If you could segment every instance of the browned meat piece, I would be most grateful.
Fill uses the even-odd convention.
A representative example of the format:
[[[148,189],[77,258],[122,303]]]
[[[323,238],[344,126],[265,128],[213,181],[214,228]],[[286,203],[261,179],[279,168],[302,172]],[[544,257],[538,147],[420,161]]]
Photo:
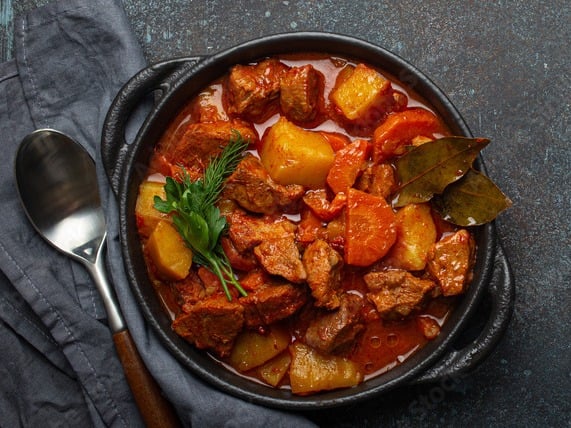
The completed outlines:
[[[359,179],[356,186],[358,189],[374,195],[381,196],[386,199],[396,190],[396,181],[393,168],[389,164],[383,163],[379,163],[368,167],[363,173]]]
[[[197,271],[197,274],[201,281],[204,286],[206,297],[223,291],[222,283],[217,275],[211,270],[203,266],[200,266]],[[237,290],[232,287],[230,289],[230,293],[235,293],[235,297],[238,295]]]
[[[305,269],[301,260],[301,256],[293,237],[276,238],[265,240],[254,248],[254,253],[260,264],[270,275],[278,275],[292,282],[297,283],[303,282],[308,278]]]
[[[238,252],[243,253],[252,249],[263,241],[274,238],[291,237],[295,237],[296,226],[284,217],[277,218],[269,216],[260,217],[249,215],[239,210],[237,210],[227,217],[229,225],[229,236]]]
[[[340,308],[333,312],[326,313],[312,320],[305,334],[305,340],[306,344],[322,352],[327,354],[340,349],[345,348],[353,342],[357,336],[364,328],[364,324],[362,310],[364,303],[362,297],[354,294],[342,294],[341,299]]]
[[[177,301],[184,312],[188,312],[192,306],[199,301],[222,291],[222,286],[217,276],[211,271],[204,267],[200,267],[197,271],[191,269],[189,274],[185,279],[173,283],[174,291],[174,295]]]
[[[365,275],[364,278],[369,290],[367,297],[376,307],[380,315],[385,318],[396,318],[408,316],[414,310],[419,307],[427,293],[434,289],[435,285],[434,281],[417,278],[405,270],[390,270],[379,272],[371,272]]]
[[[310,244],[304,252],[302,259],[307,275],[307,282],[312,291],[312,295],[315,299],[315,306],[330,309],[338,308],[340,303],[339,297],[341,281],[340,274],[340,270],[343,264],[343,258],[328,243],[319,239]]]
[[[256,65],[237,65],[233,67],[226,82],[224,95],[228,113],[256,123],[262,123],[278,111],[279,107],[280,79],[281,75],[289,67],[275,59],[270,59],[261,62]]]
[[[440,333],[440,326],[436,320],[430,317],[426,316],[418,316],[416,320],[417,327],[422,334],[423,334],[425,338],[431,340],[437,337]]]
[[[451,235],[446,236],[434,244],[428,255],[427,270],[437,281],[444,296],[451,296],[463,293],[466,287],[472,279],[472,270],[475,254],[475,242],[470,233],[466,230],[462,229]]]
[[[250,125],[238,120],[232,121],[222,121],[203,123],[193,123],[188,125],[186,131],[180,139],[172,140],[168,146],[160,147],[160,151],[164,154],[166,160],[174,164],[181,164],[186,166],[199,167],[202,171],[208,164],[210,159],[218,155],[234,136],[234,131],[238,131],[245,140],[249,140],[254,145],[258,140],[257,132]]]
[[[267,283],[257,288],[247,296],[239,299],[244,308],[245,326],[253,329],[271,324],[277,321],[282,320],[296,313],[307,302],[308,296],[306,287],[287,283]]]
[[[225,185],[224,197],[235,201],[243,208],[254,213],[267,214],[272,214],[280,212],[297,212],[296,202],[304,195],[304,186],[294,184],[285,186],[277,183],[271,178],[259,159],[248,153],[239,164],[234,172],[228,179]]]
[[[322,107],[323,103],[323,98],[324,76],[309,64],[301,67],[293,67],[282,74],[280,82],[281,89],[280,98],[280,105],[285,116],[293,122],[304,123],[309,122],[314,120]]]
[[[241,287],[249,293],[254,291],[266,285],[269,281],[269,275],[260,268],[251,270],[239,279]]]
[[[317,239],[326,237],[326,229],[323,221],[319,218],[309,209],[302,209],[300,216],[300,220],[297,226],[296,235],[296,241],[303,246],[307,245]]]
[[[222,89],[219,85],[212,85],[199,93],[197,97],[179,114],[182,116],[190,112],[191,122],[212,122],[229,119],[225,111],[221,108],[219,108],[219,100],[221,95]]]
[[[237,250],[232,240],[225,236],[221,238],[221,244],[222,248],[228,259],[232,268],[239,270],[245,271],[249,271],[256,268],[258,264],[253,252],[249,251],[241,253]]]
[[[180,315],[175,319],[172,325],[175,332],[200,349],[208,349],[220,357],[226,357],[231,351],[235,338],[242,329],[244,322],[244,307],[236,301],[229,301],[224,294],[217,294],[200,301],[190,307],[188,312]]]
[[[206,296],[206,291],[200,279],[194,270],[191,269],[189,275],[184,279],[173,284],[174,295],[177,302],[184,312],[191,306],[195,304]]]

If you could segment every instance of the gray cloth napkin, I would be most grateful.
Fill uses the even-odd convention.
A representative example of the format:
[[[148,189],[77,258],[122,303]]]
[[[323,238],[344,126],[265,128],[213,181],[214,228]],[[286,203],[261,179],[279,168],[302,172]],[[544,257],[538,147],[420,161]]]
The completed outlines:
[[[146,323],[128,286],[121,259],[116,204],[99,161],[99,141],[105,114],[115,94],[130,77],[145,65],[144,57],[131,31],[119,0],[62,0],[35,11],[15,21],[15,60],[0,65],[0,195],[1,199],[0,258],[0,425],[13,427],[90,426],[141,426],[142,422],[124,378],[106,322],[106,315],[92,283],[84,268],[54,250],[39,237],[28,222],[19,202],[13,175],[13,163],[18,144],[27,133],[42,127],[54,128],[69,134],[84,146],[97,161],[102,197],[106,211],[109,233],[107,257],[110,275],[131,333],[147,365],[187,426],[247,426],[300,427],[314,425],[301,416],[254,405],[221,393],[200,381],[181,366],[162,345]]]

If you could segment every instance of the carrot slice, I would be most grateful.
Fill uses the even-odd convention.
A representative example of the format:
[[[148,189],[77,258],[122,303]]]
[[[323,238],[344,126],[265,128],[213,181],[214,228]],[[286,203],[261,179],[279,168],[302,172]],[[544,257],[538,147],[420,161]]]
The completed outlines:
[[[337,193],[330,203],[327,199],[326,189],[319,189],[315,191],[310,191],[305,194],[303,198],[304,203],[306,204],[317,217],[324,221],[330,221],[340,215],[346,203],[346,195],[342,192]]]
[[[384,122],[376,128],[373,138],[373,160],[377,163],[391,158],[392,156],[404,154],[404,146],[411,144],[413,138],[419,136],[432,137],[436,134],[446,134],[447,132],[445,127],[439,119],[431,111],[421,108],[415,108],[391,114],[390,114]]]
[[[345,247],[344,258],[346,263],[355,266],[368,266],[385,256],[396,240],[396,224],[395,215],[391,207],[382,197],[373,195],[355,189],[349,188],[347,198],[345,233]]]
[[[337,132],[319,131],[327,140],[331,146],[334,152],[336,152],[340,150],[346,146],[351,143],[351,140],[345,135],[341,133]]]
[[[369,145],[367,141],[363,140],[357,140],[336,152],[332,166],[327,176],[327,182],[330,187],[335,193],[344,192],[353,185],[363,166],[363,163],[368,156],[368,152]]]

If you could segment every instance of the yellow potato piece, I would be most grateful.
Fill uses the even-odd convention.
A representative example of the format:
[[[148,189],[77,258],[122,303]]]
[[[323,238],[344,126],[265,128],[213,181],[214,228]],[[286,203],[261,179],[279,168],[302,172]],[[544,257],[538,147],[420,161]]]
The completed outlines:
[[[363,381],[363,374],[357,364],[345,358],[328,355],[323,355],[319,353],[312,348],[299,342],[295,342],[290,348],[292,355],[292,360],[290,368],[290,382],[293,394],[307,394],[321,391],[354,386]]]
[[[263,365],[258,369],[259,374],[262,379],[269,384],[275,387],[280,383],[286,374],[290,366],[291,362],[291,356],[289,352],[282,352],[281,354],[269,361]]]
[[[160,212],[154,208],[154,197],[158,195],[163,199],[165,199],[164,183],[149,181],[144,181],[139,187],[139,193],[136,203],[135,212],[137,219],[139,231],[143,236],[148,237],[152,232],[160,220],[168,220],[168,215]]]
[[[436,227],[431,214],[431,210],[429,204],[410,204],[399,210],[396,214],[397,239],[386,259],[387,263],[396,268],[412,271],[421,270],[425,267],[429,250],[436,241],[437,234]]]
[[[358,64],[354,69],[352,73],[333,89],[330,96],[331,100],[339,109],[344,116],[350,120],[354,120],[365,117],[370,108],[375,107],[381,97],[385,96],[386,92],[391,86],[390,82],[379,73],[363,64]]]
[[[175,228],[170,222],[161,220],[154,229],[146,245],[149,255],[157,270],[157,274],[163,279],[170,280],[180,280],[185,278],[189,273],[192,262],[193,253],[186,245],[183,239]]]
[[[290,342],[290,336],[285,329],[274,327],[269,333],[263,335],[253,331],[245,331],[237,337],[233,348],[229,358],[230,365],[240,372],[244,372],[257,367],[267,362],[286,349]]]
[[[282,116],[270,129],[264,138],[260,152],[260,159],[263,165],[275,181],[282,185],[293,184],[298,184],[314,188],[325,186],[326,177],[333,162],[334,156],[333,150],[325,137],[320,133],[306,130],[293,124]]]

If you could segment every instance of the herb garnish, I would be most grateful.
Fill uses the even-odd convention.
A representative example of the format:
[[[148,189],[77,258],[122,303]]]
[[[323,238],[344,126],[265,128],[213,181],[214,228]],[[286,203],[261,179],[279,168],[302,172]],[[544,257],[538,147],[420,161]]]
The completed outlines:
[[[202,178],[192,182],[186,170],[181,182],[167,176],[165,185],[166,201],[156,195],[154,199],[154,205],[157,210],[164,213],[174,212],[173,219],[174,225],[189,247],[193,252],[193,262],[209,268],[220,280],[228,300],[233,300],[228,288],[228,283],[232,284],[242,296],[248,295],[236,279],[229,261],[221,246],[220,238],[227,228],[227,223],[225,217],[221,216],[219,208],[215,205],[223,189],[224,182],[233,172],[242,158],[242,154],[248,146],[248,142],[243,139],[239,132],[234,131],[234,136],[218,157],[213,158],[206,168]]]

